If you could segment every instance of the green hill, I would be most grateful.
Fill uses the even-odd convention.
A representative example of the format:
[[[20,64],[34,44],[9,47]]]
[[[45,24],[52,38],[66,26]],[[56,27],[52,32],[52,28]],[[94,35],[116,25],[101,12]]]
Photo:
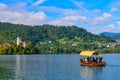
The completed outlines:
[[[82,50],[96,50],[105,51],[109,51],[106,47],[107,44],[105,43],[114,42],[114,40],[110,38],[103,36],[96,35],[86,31],[85,29],[77,27],[78,26],[61,26],[47,25],[35,26],[31,26],[19,24],[15,24],[0,22],[0,44],[6,43],[10,43],[11,47],[4,47],[0,48],[0,54],[22,54],[45,53],[78,53]],[[16,39],[19,34],[20,38],[28,43],[28,47],[24,49],[22,46],[16,46]]]
[[[55,41],[59,39],[68,38],[70,40],[75,38],[73,37],[77,37],[81,39],[82,41],[87,42],[102,41],[108,42],[113,41],[113,40],[104,36],[99,36],[86,31],[86,30],[82,28],[78,28],[77,26],[59,26],[49,25],[35,26],[31,26],[16,24],[6,23],[0,22],[0,43],[8,42],[12,42],[16,40],[17,35],[19,34],[22,39],[24,40],[31,41],[33,43],[38,43],[39,41],[43,41],[48,40]]]

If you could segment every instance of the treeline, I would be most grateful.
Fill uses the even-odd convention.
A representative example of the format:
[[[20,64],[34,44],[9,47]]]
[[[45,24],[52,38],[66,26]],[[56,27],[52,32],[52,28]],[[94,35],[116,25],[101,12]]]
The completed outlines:
[[[82,50],[106,50],[106,47],[104,46],[99,47],[98,43],[104,43],[115,42],[114,40],[108,37],[96,35],[86,31],[86,30],[82,28],[78,28],[77,26],[61,26],[47,25],[35,26],[31,26],[19,24],[15,24],[0,22],[0,44],[6,43],[6,42],[11,44],[11,46],[6,48],[7,47],[0,48],[0,53],[3,54],[33,54],[52,53],[78,53]],[[21,39],[27,42],[28,42],[29,46],[26,48],[21,47],[23,46],[16,46],[16,39],[18,35],[19,35]]]
[[[46,43],[45,41],[45,43],[38,45],[28,44],[28,47],[24,48],[22,45],[18,45],[18,46],[15,44],[10,45],[12,46],[6,46],[0,47],[0,54],[12,54],[10,55],[17,54],[67,54],[76,53],[76,54],[83,50],[98,50],[103,52],[107,50],[104,49],[107,47],[101,47],[101,48],[97,46],[99,45],[95,44],[86,43],[80,44],[72,44],[69,42],[63,43],[65,42],[61,43]]]
[[[25,48],[21,45],[18,46],[14,44],[10,46],[5,46],[0,48],[0,54],[7,54],[11,55],[16,54],[38,54],[39,53],[35,47],[28,45],[30,46]]]

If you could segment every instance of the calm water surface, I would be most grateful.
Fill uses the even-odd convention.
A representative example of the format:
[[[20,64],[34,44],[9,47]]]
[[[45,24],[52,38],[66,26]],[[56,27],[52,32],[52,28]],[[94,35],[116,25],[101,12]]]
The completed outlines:
[[[107,54],[103,55],[104,59],[107,63],[108,65],[105,67],[94,68],[88,67],[84,67],[80,66],[80,62],[79,61],[80,57],[81,56],[72,54],[70,55],[0,55],[0,80],[120,80],[119,78],[120,76],[120,55],[118,54]]]

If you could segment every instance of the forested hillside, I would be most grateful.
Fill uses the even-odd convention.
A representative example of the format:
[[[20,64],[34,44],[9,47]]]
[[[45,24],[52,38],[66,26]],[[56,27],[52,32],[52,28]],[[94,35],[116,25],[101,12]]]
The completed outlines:
[[[106,51],[106,45],[103,45],[103,44],[111,42],[114,42],[114,40],[110,38],[103,36],[96,35],[86,31],[86,30],[82,28],[78,28],[77,26],[61,26],[47,25],[35,26],[31,26],[19,24],[15,24],[0,22],[0,44],[4,45],[4,43],[9,43],[12,45],[7,48],[6,47],[0,48],[0,53],[10,54],[15,54],[38,53],[78,53],[82,50],[99,50]],[[16,39],[19,34],[20,38],[28,43],[28,47],[24,49],[22,46],[16,46]]]
[[[113,41],[113,40],[104,36],[99,36],[86,31],[86,30],[82,28],[78,28],[77,26],[56,26],[50,25],[34,26],[29,26],[16,24],[6,23],[0,23],[0,43],[7,42],[11,42],[15,40],[18,35],[20,35],[20,37],[24,40],[31,41],[32,43],[36,43],[40,41],[43,41],[48,40],[55,41],[59,39],[66,38],[68,38],[70,40],[74,38],[75,37],[77,37],[81,39],[82,41],[87,42],[100,41],[104,41],[108,42]]]

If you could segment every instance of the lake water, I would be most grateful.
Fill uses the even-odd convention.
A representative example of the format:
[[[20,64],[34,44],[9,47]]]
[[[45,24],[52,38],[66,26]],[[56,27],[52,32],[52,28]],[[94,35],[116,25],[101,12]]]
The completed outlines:
[[[104,60],[106,61],[108,65],[105,67],[100,67],[96,68],[90,67],[84,67],[80,66],[80,61],[79,63],[80,56],[78,55],[73,54],[67,55],[61,55],[57,54],[59,55],[0,55],[0,80],[120,80],[120,55],[118,54],[107,54],[103,55]]]

